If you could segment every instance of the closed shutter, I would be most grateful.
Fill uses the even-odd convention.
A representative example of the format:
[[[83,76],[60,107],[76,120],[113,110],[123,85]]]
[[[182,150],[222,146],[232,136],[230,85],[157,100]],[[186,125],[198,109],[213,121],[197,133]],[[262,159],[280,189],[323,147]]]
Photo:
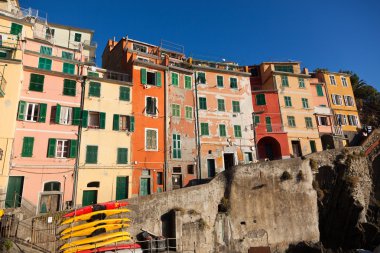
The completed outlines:
[[[51,158],[55,157],[56,147],[56,139],[50,138],[49,137],[48,144],[48,148],[47,157]]]
[[[88,126],[88,111],[84,110],[83,109],[82,116],[82,127],[87,128]]]
[[[119,129],[119,115],[115,114],[113,116],[113,130],[114,130],[118,131]]]
[[[71,140],[70,141],[70,152],[69,157],[71,158],[75,158],[77,155],[77,140],[73,140],[75,139]]]
[[[100,97],[101,84],[98,82],[90,82],[89,87],[89,96]]]
[[[116,200],[128,199],[128,185],[129,177],[117,177],[116,188]]]
[[[147,84],[147,70],[142,68],[140,71],[141,83],[143,84]]]
[[[61,105],[57,104],[56,108],[55,123],[59,124],[60,122],[61,107]]]
[[[156,72],[156,85],[157,87],[161,87],[161,72]]]
[[[73,117],[72,124],[75,125],[79,125],[80,123],[80,114],[81,110],[80,107],[74,107],[73,110]]]
[[[100,124],[99,128],[101,129],[105,129],[106,119],[106,113],[101,112],[99,113],[100,117]]]
[[[135,120],[134,116],[131,116],[129,117],[130,121],[130,127],[129,131],[132,132],[134,132],[135,126]]]
[[[20,120],[24,120],[25,116],[26,102],[24,101],[19,101],[19,105],[17,119]]]
[[[117,164],[127,164],[128,162],[128,149],[126,148],[118,148],[117,151]]]
[[[46,120],[47,104],[39,104],[39,115],[38,122],[45,122]]]
[[[130,89],[131,88],[127,87],[120,86],[120,90],[119,99],[125,101],[130,101]]]
[[[86,163],[95,164],[97,163],[98,147],[99,146],[87,146],[86,155]]]
[[[33,153],[34,139],[34,137],[25,137],[23,138],[22,155],[20,156],[25,157],[32,157]]]
[[[317,95],[319,96],[323,96],[324,95],[323,92],[322,85],[317,85],[316,87],[317,91]]]
[[[14,35],[18,35],[16,36],[20,35],[20,34],[22,31],[23,26],[19,24],[13,23],[12,22],[11,27],[10,34]]]
[[[32,74],[30,75],[29,90],[33,91],[37,91],[42,92],[43,90],[44,80],[45,76],[44,75]]]
[[[334,94],[332,94],[331,97],[332,97],[332,101],[335,106],[336,103],[336,98]]]

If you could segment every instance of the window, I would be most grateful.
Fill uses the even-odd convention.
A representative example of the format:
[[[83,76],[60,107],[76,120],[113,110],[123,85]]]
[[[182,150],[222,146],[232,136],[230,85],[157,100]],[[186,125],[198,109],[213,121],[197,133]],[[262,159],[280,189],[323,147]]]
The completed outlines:
[[[317,86],[316,84],[317,95],[320,96],[324,96],[322,85],[318,84]]]
[[[172,72],[171,75],[171,81],[173,86],[179,86],[179,74],[177,73]]]
[[[349,125],[353,126],[357,126],[358,124],[357,116],[353,115],[348,115],[347,118],[348,116],[348,121]]]
[[[180,135],[176,134],[173,134],[173,158],[176,159],[181,159],[181,140]]]
[[[172,171],[173,169],[173,173],[182,173],[181,167],[173,167]]]
[[[295,118],[294,116],[287,116],[288,124],[289,127],[296,127]]]
[[[154,86],[160,87],[161,85],[161,73],[159,72],[147,71],[147,70],[142,68],[140,71],[140,74],[141,82],[143,85],[147,84],[152,85],[156,85]]]
[[[69,141],[67,140],[57,140],[56,151],[55,157],[60,158],[66,158],[68,157],[69,149]]]
[[[232,108],[234,113],[240,113],[240,102],[238,101],[232,101]]]
[[[133,43],[133,50],[145,53],[149,52],[148,51],[146,46],[140,45]]]
[[[102,112],[97,112],[93,111],[87,112],[89,111],[83,111],[83,122],[87,123],[84,127],[92,128],[96,128],[105,129],[105,126],[106,114]],[[87,118],[88,118],[87,122],[85,122]]]
[[[56,109],[56,114],[59,118],[58,117],[58,122],[59,124],[70,125],[72,124],[73,114],[73,108],[69,107],[59,106],[59,108],[61,109]],[[57,107],[58,108],[58,105]]]
[[[237,78],[231,77],[230,78],[230,88],[235,89],[239,88],[238,87],[237,82]]]
[[[309,142],[310,144],[311,152],[313,153],[317,151],[316,146],[316,142],[314,140],[310,140]]]
[[[75,33],[74,36],[74,41],[77,42],[81,42],[81,40],[82,34],[78,33]]]
[[[248,163],[253,162],[253,156],[251,152],[246,152],[245,151],[244,156],[245,163]]]
[[[285,104],[286,107],[292,107],[292,104],[291,97],[287,96],[284,96]]]
[[[218,111],[225,111],[225,106],[224,99],[217,99],[218,107]]]
[[[266,130],[268,132],[272,132],[273,129],[272,128],[271,121],[271,117],[266,116],[265,118]]]
[[[95,72],[88,71],[88,77],[99,77],[99,73]]]
[[[254,115],[253,118],[253,122],[256,126],[257,125],[260,123],[260,116],[258,115]]]
[[[274,65],[275,71],[287,72],[291,73],[295,72],[293,70],[293,66],[286,66],[276,65],[275,67]]]
[[[130,116],[114,114],[113,119],[113,130],[117,131],[122,130],[120,131],[125,131],[134,132],[134,128],[135,122],[134,116]]]
[[[73,64],[67,63],[63,63],[63,73],[72,74],[76,73],[75,72],[75,65]]]
[[[77,81],[73,80],[64,79],[64,82],[63,95],[71,96],[75,96],[76,94],[76,82]]]
[[[55,38],[54,37],[55,33],[55,29],[47,27],[46,26],[45,37],[47,39]]]
[[[354,101],[352,96],[344,96],[345,105],[348,106],[354,106]]]
[[[157,184],[159,185],[163,185],[163,172],[157,172]]]
[[[39,58],[39,63],[38,68],[46,70],[51,70],[52,62],[52,60],[51,59],[43,58]]]
[[[302,98],[302,104],[304,109],[308,109],[309,108],[308,99],[304,98]]]
[[[95,146],[87,145],[86,150],[86,163],[91,164],[95,164],[97,163],[98,153],[98,146]]]
[[[220,124],[219,127],[219,136],[222,137],[226,137],[226,126],[224,124]]]
[[[145,148],[146,150],[150,150],[157,151],[158,149],[158,145],[157,141],[158,137],[158,130],[154,129],[145,129]]]
[[[266,105],[266,103],[265,94],[257,94],[256,97],[256,105]]]
[[[200,84],[206,84],[206,77],[204,72],[197,72],[197,83]]]
[[[281,82],[283,87],[289,87],[288,76],[281,76]]]
[[[334,105],[342,105],[342,96],[340,95],[334,94],[330,95],[332,96],[332,101]]]
[[[172,104],[172,116],[176,117],[180,117],[180,105],[178,104]]]
[[[185,109],[185,118],[188,119],[192,119],[193,117],[193,108],[189,106],[186,106]]]
[[[45,122],[46,118],[47,104],[28,103],[28,102],[23,101],[19,101],[19,105],[17,119],[19,120],[23,120],[33,122]]]
[[[199,97],[199,109],[202,110],[207,110],[207,101],[205,97]]]
[[[241,126],[239,125],[234,125],[234,135],[236,138],[240,138],[242,137]]]
[[[224,81],[223,83],[224,79],[223,81],[223,76],[217,76],[217,87],[222,88],[224,85]]]
[[[328,126],[329,124],[329,122],[328,117],[320,116],[318,116],[318,125],[324,126]]]
[[[147,115],[149,115],[153,116],[157,115],[157,98],[153,97],[146,97],[146,106],[145,111]]]
[[[73,60],[73,53],[62,51],[62,58],[64,59]]]
[[[32,74],[30,76],[29,90],[34,91],[38,91],[42,92],[43,91],[44,81],[45,76],[44,75]]]
[[[14,35],[18,35],[17,36],[21,34],[23,26],[19,24],[13,23],[12,22],[11,27],[10,34]]]
[[[100,182],[98,181],[94,181],[87,183],[87,187],[94,188],[99,188],[100,186]]]
[[[305,85],[304,78],[298,78],[299,88],[305,88]]]
[[[342,86],[347,87],[348,86],[347,82],[346,77],[341,77],[342,85]]]
[[[37,122],[38,121],[39,113],[39,104],[31,103],[27,103],[25,119],[25,121]]]
[[[128,87],[120,86],[119,91],[119,100],[124,101],[130,101],[130,88]]]
[[[201,134],[202,136],[206,136],[209,135],[209,130],[208,123],[200,123],[201,127]]]
[[[59,182],[48,182],[44,184],[44,191],[60,191],[60,189],[61,183]]]
[[[185,77],[185,88],[187,89],[191,89],[192,87],[192,85],[191,80],[192,80],[191,76],[189,76],[185,75],[184,79]]]
[[[253,66],[250,70],[251,76],[255,77],[259,76],[259,67],[257,66]]]
[[[313,128],[312,118],[310,117],[305,117],[305,120],[306,128]]]
[[[96,97],[100,97],[101,84],[98,82],[90,82],[89,87],[89,96]]]
[[[347,120],[346,115],[338,114],[335,115],[336,124],[339,125],[347,125]]]
[[[188,165],[187,166],[187,174],[194,174],[194,165],[192,164]]]
[[[42,54],[51,56],[52,54],[52,48],[44,46],[41,46],[40,49],[40,53]]]
[[[117,164],[128,164],[128,148],[118,148],[117,151]]]
[[[32,157],[33,153],[34,139],[34,137],[24,137],[23,139],[22,152],[21,156],[24,157]]]
[[[336,85],[335,77],[332,75],[329,76],[330,82],[331,85]]]

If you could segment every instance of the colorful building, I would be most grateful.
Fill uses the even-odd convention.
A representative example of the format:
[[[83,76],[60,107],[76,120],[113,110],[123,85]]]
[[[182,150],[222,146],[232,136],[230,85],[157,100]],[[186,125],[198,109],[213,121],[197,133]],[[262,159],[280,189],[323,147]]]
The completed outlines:
[[[76,205],[86,205],[113,200],[125,199],[131,196],[132,192],[131,184],[132,180],[131,141],[131,137],[134,131],[134,116],[132,116],[132,85],[130,77],[126,74],[117,73],[94,67],[89,67],[83,71],[88,76],[85,80],[84,98],[80,144],[80,152],[78,168],[78,179],[76,185]]]
[[[285,159],[290,157],[287,134],[284,130],[284,126],[282,120],[278,93],[276,87],[264,83],[261,77],[262,75],[262,69],[264,65],[258,65],[254,66],[249,66],[248,68],[251,74],[250,80],[251,84],[253,108],[253,124],[255,131],[255,138],[257,149],[258,160],[268,159],[270,160],[281,159]]]
[[[226,170],[237,164],[242,164],[252,162],[255,158],[255,148],[252,125],[252,114],[253,110],[249,74],[246,70],[239,67],[235,63],[215,62],[196,60],[189,58],[189,62],[196,73],[197,102],[200,140],[200,158],[201,178],[211,178],[221,171]]]
[[[334,127],[336,132],[344,136],[340,145],[346,146],[350,144],[354,139],[357,133],[357,129],[361,127],[358,115],[358,113],[352,88],[350,80],[350,75],[344,73],[340,73],[325,71],[319,71],[315,73],[315,77],[320,81],[326,83],[326,95],[334,116]],[[341,132],[339,132],[341,128]]]

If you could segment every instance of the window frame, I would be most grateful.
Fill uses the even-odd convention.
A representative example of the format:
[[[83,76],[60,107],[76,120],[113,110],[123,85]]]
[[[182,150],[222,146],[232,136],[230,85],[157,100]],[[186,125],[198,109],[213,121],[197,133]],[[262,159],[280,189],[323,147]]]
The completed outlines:
[[[334,75],[329,75],[329,78],[330,84],[336,86],[337,84],[336,85],[336,80]]]
[[[232,112],[235,113],[241,113],[240,102],[241,101],[232,101]]]
[[[75,32],[74,35],[74,41],[77,42],[81,42],[82,38],[82,34],[77,32]]]
[[[296,126],[295,116],[287,116],[287,119],[288,127],[295,128]]]
[[[25,113],[24,111],[25,116],[24,117],[24,121],[31,122],[38,122],[39,120],[40,109],[40,105],[41,104],[37,103],[26,102]],[[31,119],[28,119],[29,113],[29,106],[32,106],[32,110]],[[37,116],[34,115],[37,114]],[[36,118],[35,120],[33,119]]]
[[[116,163],[119,164],[128,164],[128,150],[129,152],[128,148],[118,147],[117,150],[117,156]],[[121,159],[123,157],[120,157],[122,150],[124,152],[125,152],[126,157],[124,157],[125,159],[125,161]]]
[[[172,103],[171,106],[171,115],[174,117],[181,117],[181,108],[180,104]]]
[[[180,76],[178,72],[175,72],[171,71],[171,85],[177,87],[179,87],[179,76]],[[174,83],[175,78],[172,77],[176,76],[176,83]]]
[[[307,98],[301,98],[302,104],[303,109],[310,109],[309,104],[309,102]]]
[[[55,158],[61,158],[59,159],[68,158],[70,157],[70,140],[61,139],[57,139],[56,141],[55,154]],[[64,144],[61,146],[61,150],[57,150],[59,149],[59,147],[58,143],[61,142]],[[65,143],[66,145],[66,151],[65,150]],[[61,153],[61,155],[57,155],[59,154],[60,151]],[[64,156],[65,152],[66,152],[66,155],[67,156]]]
[[[348,83],[346,77],[342,76],[341,75],[341,80],[343,88],[344,87],[348,87]]]
[[[217,75],[216,78],[217,87],[220,88],[224,88],[224,76],[220,75]],[[221,78],[221,85],[219,85],[219,79],[217,78]]]
[[[289,87],[289,83],[288,76],[286,75],[281,75],[281,87]]]
[[[158,129],[154,128],[145,128],[145,132],[144,149],[146,151],[158,151],[159,142],[158,137]],[[148,141],[147,137],[148,137],[147,135],[148,131],[154,131],[156,134],[156,147],[154,148],[148,148],[147,145],[147,141]]]
[[[217,110],[220,112],[225,112],[225,100],[223,99],[217,99],[217,106],[218,106]]]
[[[196,72],[197,84],[203,85],[206,85],[207,84],[206,73],[203,71],[198,71]],[[200,79],[199,74],[205,75],[204,76],[204,80],[201,80],[205,82],[201,82]]]
[[[157,97],[149,96],[145,96],[145,111],[144,109],[145,116],[156,117],[158,116],[158,99]],[[153,107],[154,113],[148,112],[148,98],[152,98],[154,102]]]
[[[231,77],[229,78],[230,82],[230,88],[236,90],[238,89],[238,78],[236,77]],[[234,82],[232,82],[232,80],[236,80],[236,87],[233,87]]]
[[[191,90],[192,88],[192,76],[188,75],[184,75],[184,85],[185,89],[187,89]],[[189,83],[188,80],[185,79],[189,78]]]
[[[218,127],[219,137],[227,137],[227,132],[226,125],[224,124],[219,124]],[[223,128],[223,132],[222,130]]]
[[[193,118],[193,107],[189,106],[185,106],[185,118],[188,119],[192,120]],[[190,109],[191,114],[189,115],[192,117],[188,117],[189,110],[188,112],[189,107]]]
[[[201,129],[200,134],[202,136],[210,136],[209,125],[207,122],[200,122],[200,131]],[[203,133],[203,131],[206,126],[207,126],[207,134],[205,133]]]
[[[64,79],[63,88],[62,94],[66,96],[71,96],[75,97],[76,95],[76,81],[74,80],[68,79]],[[66,87],[67,85],[71,85],[74,84],[74,87]],[[70,92],[70,90],[72,90],[73,88],[73,92]]]
[[[241,125],[234,125],[234,137],[237,138],[242,138],[242,130]]]
[[[311,117],[305,117],[305,125],[307,129],[312,129],[313,128],[313,124],[312,119]]]
[[[172,151],[172,158],[175,159],[182,159],[181,144],[181,135],[179,134],[173,134],[172,137],[173,146]]]
[[[285,107],[292,107],[292,101],[290,96],[284,96],[284,99]]]
[[[300,77],[298,78],[299,88],[305,89],[306,87],[305,83],[305,79]]]
[[[75,64],[64,62],[63,65],[62,69],[62,73],[73,75],[75,74]]]
[[[199,97],[199,110],[207,110],[207,97]],[[204,101],[204,104],[203,102],[201,104],[201,100]],[[203,104],[205,105],[204,109],[202,105],[203,105]]]
[[[39,57],[38,65],[38,69],[47,70],[47,71],[51,71],[52,67],[52,60],[44,57]]]

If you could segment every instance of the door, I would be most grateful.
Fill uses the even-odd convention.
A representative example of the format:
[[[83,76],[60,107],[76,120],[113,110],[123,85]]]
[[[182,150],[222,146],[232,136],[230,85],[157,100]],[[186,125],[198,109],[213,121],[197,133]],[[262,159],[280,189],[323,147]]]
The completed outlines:
[[[215,160],[213,159],[207,159],[208,176],[210,178],[215,177]]]
[[[150,194],[150,178],[141,178],[140,181],[140,196],[145,196]]]
[[[234,165],[234,154],[232,153],[224,153],[223,158],[224,156],[224,164],[225,170],[227,170],[231,169]]]
[[[97,190],[85,190],[83,191],[82,206],[85,206],[95,204],[97,203]]]
[[[180,174],[173,174],[172,177],[172,184],[173,190],[176,189],[182,188],[182,175]]]
[[[40,200],[40,213],[46,213],[58,211],[60,210],[61,196],[61,194],[42,194]]]
[[[300,157],[302,156],[302,152],[301,148],[300,141],[292,141],[291,144],[292,142],[293,155],[296,157]]]
[[[128,198],[129,184],[129,178],[128,176],[126,177],[117,177],[116,188],[116,200],[126,199]]]
[[[23,188],[24,177],[22,176],[10,176],[9,178],[6,196],[5,207],[10,208],[16,207],[20,207],[21,203]]]
[[[265,117],[266,125],[266,131],[268,132],[272,132],[271,119],[270,117]]]
[[[313,153],[317,151],[316,146],[316,144],[314,140],[310,140],[310,144],[311,152]]]

